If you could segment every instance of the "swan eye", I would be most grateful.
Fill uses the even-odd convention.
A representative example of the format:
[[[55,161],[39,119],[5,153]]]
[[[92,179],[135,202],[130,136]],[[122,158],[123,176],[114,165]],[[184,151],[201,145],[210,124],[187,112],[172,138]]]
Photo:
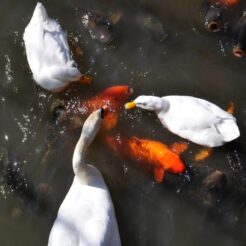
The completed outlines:
[[[103,119],[105,115],[105,111],[102,107],[100,110],[101,118]]]

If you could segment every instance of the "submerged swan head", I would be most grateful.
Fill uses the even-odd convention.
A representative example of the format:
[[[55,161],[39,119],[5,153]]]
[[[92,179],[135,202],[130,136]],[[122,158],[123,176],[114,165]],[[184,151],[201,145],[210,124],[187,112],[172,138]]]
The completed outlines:
[[[155,96],[147,96],[143,95],[138,97],[132,102],[126,103],[125,106],[126,109],[130,109],[136,107],[138,107],[146,110],[158,112],[164,110],[165,112],[168,108],[168,102],[165,102],[162,98]]]

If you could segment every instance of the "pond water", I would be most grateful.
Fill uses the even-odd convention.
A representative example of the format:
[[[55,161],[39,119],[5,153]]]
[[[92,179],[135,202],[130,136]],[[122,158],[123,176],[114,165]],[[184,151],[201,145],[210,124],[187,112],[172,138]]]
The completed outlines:
[[[93,84],[89,86],[80,86],[67,90],[67,96],[82,95],[88,98],[98,92],[112,85],[125,84],[130,85],[134,91],[132,99],[141,94],[152,94],[160,96],[175,94],[197,96],[215,103],[225,109],[231,101],[235,103],[235,113],[242,136],[232,143],[215,149],[210,157],[200,162],[194,161],[194,155],[201,148],[194,144],[189,144],[189,150],[181,156],[189,169],[184,175],[167,174],[162,184],[156,184],[152,173],[146,172],[134,162],[118,156],[110,151],[99,136],[89,149],[86,159],[101,171],[110,190],[114,203],[123,245],[171,245],[175,246],[182,245],[245,245],[246,237],[246,209],[245,199],[246,181],[245,176],[246,154],[246,125],[245,74],[246,60],[231,57],[231,38],[221,34],[212,34],[205,31],[200,13],[201,2],[193,0],[178,1],[170,0],[135,1],[93,0],[53,0],[43,2],[50,17],[57,19],[68,34],[71,40],[76,40],[78,45],[83,51],[83,58],[77,61],[79,68],[93,77]],[[24,29],[32,15],[36,2],[31,0],[1,0],[0,17],[0,113],[1,117],[0,126],[0,237],[1,245],[9,246],[46,245],[49,233],[59,207],[72,182],[73,176],[71,162],[73,149],[80,134],[80,129],[75,130],[61,126],[55,127],[52,120],[52,104],[61,96],[44,91],[33,82],[25,54],[22,37]],[[154,114],[136,110],[129,112],[122,111],[119,123],[113,132],[159,140],[169,145],[181,139],[163,129]],[[103,44],[91,39],[87,31],[82,27],[80,18],[85,10],[99,11],[106,15],[116,12],[122,12],[122,17],[114,29],[114,41],[110,44]],[[199,186],[204,177],[214,170],[224,171],[229,187],[224,198],[216,202],[216,206],[211,209],[205,207],[199,194]],[[164,41],[160,42],[144,32],[136,21],[136,16],[143,11],[149,11],[159,17],[169,35]]]

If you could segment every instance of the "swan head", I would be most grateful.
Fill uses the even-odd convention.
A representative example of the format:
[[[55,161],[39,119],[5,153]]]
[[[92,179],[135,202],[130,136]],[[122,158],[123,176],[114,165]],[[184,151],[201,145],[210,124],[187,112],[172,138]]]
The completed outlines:
[[[165,102],[162,98],[155,96],[147,96],[143,95],[136,98],[133,102],[129,102],[125,104],[125,108],[128,110],[129,109],[131,109],[135,107],[141,108],[146,110],[158,112],[166,109],[167,107],[165,106],[167,106]]]
[[[103,119],[106,114],[107,110],[108,112],[108,107],[106,106],[103,107],[91,113],[87,119],[86,120],[83,126],[81,135],[82,135],[83,138],[87,145],[90,145],[92,141],[93,141],[99,130]]]

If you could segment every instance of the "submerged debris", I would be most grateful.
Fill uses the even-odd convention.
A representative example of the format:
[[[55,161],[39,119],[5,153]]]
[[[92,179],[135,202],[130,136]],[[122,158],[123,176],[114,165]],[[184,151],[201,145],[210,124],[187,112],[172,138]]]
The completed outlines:
[[[145,12],[140,12],[136,14],[136,20],[139,26],[146,34],[147,35],[152,37],[152,38],[157,40],[161,42],[165,40],[168,36],[167,32],[160,18],[150,12],[144,11]]]

